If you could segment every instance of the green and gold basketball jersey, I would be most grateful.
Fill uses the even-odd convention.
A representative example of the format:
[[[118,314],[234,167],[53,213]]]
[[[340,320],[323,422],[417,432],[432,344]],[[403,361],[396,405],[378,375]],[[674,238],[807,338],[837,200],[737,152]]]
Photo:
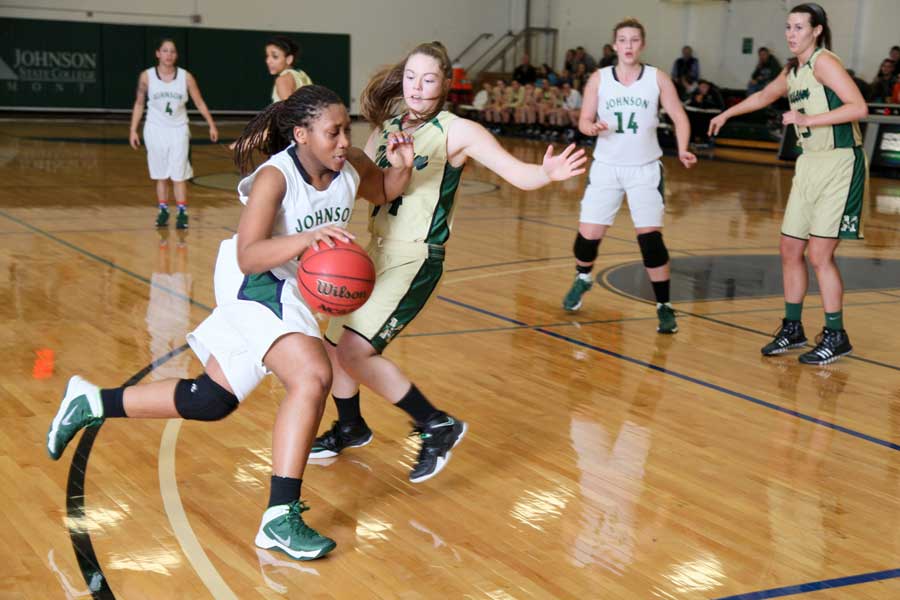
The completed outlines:
[[[448,240],[451,228],[455,197],[463,167],[456,168],[450,165],[447,158],[447,133],[450,125],[457,117],[450,112],[442,111],[435,118],[419,127],[413,132],[415,160],[411,179],[403,195],[386,205],[373,207],[369,223],[369,231],[375,236],[391,240],[443,244]],[[386,141],[390,133],[400,131],[403,123],[402,117],[398,116],[384,122],[374,161],[381,168],[389,168],[390,164],[386,157]]]
[[[838,108],[844,104],[835,92],[818,81],[814,75],[814,66],[817,59],[825,52],[840,61],[837,56],[825,49],[819,48],[813,53],[808,62],[789,71],[787,78],[789,100],[791,109],[807,115],[818,115]],[[813,152],[827,151],[837,148],[849,148],[861,145],[861,137],[858,121],[834,125],[807,127],[794,126],[799,144],[804,151]]]

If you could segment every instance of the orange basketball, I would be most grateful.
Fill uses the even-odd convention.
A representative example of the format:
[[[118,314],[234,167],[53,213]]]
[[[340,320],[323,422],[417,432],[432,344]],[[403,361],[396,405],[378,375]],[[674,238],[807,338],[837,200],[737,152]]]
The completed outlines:
[[[375,269],[372,261],[364,249],[352,241],[347,243],[334,239],[335,246],[331,247],[319,241],[319,251],[311,247],[304,252],[300,259],[297,277],[299,291],[308,305],[313,311],[335,316],[348,314],[360,308],[368,299],[373,289],[375,280]]]

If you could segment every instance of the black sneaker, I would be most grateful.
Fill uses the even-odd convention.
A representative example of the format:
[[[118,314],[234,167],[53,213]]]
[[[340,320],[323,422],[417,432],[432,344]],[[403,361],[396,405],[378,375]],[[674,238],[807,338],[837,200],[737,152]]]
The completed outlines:
[[[413,430],[413,434],[417,434],[420,438],[422,445],[416,462],[410,474],[410,481],[416,483],[424,481],[438,474],[444,467],[451,457],[451,450],[461,441],[467,430],[467,424],[444,413],[439,413],[427,422]]]
[[[783,319],[781,327],[776,332],[773,340],[761,349],[761,353],[765,356],[771,356],[781,354],[791,349],[806,346],[807,340],[801,322]]]
[[[329,430],[316,438],[311,448],[309,458],[328,458],[336,456],[346,448],[352,448],[365,446],[371,442],[373,434],[363,419],[343,425],[336,419]]]
[[[842,356],[850,354],[852,350],[848,335],[845,330],[832,330],[825,327],[821,333],[816,337],[817,346],[810,351],[803,354],[799,357],[799,361],[804,364],[819,365],[824,365],[833,362]]]

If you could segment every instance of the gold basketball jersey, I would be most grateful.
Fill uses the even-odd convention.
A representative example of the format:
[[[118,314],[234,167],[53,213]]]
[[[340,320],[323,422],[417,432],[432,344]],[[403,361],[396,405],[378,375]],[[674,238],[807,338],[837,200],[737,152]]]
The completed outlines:
[[[286,69],[277,75],[279,77],[285,73],[289,73],[295,82],[295,91],[306,85],[310,85],[313,83],[310,77],[302,70]],[[277,93],[277,86],[273,85],[272,94],[272,102],[278,102],[280,99]]]
[[[369,222],[369,231],[375,236],[390,240],[443,244],[448,240],[452,224],[455,197],[463,168],[451,166],[447,158],[447,134],[450,125],[457,117],[450,112],[442,111],[430,121],[419,126],[412,134],[414,140],[415,158],[411,179],[403,195],[386,205],[373,207]],[[401,131],[403,121],[401,116],[384,121],[378,147],[375,156],[375,163],[381,168],[389,168],[390,164],[386,157],[386,146],[388,134]]]
[[[789,100],[791,109],[807,115],[816,115],[831,111],[843,105],[843,103],[835,92],[817,80],[814,75],[814,66],[817,59],[824,54],[829,54],[840,62],[839,58],[828,50],[820,48],[813,53],[808,62],[789,71],[787,78]],[[861,137],[858,121],[834,125],[807,127],[794,126],[799,144],[804,151],[813,152],[827,151],[837,148],[851,148],[861,145]]]

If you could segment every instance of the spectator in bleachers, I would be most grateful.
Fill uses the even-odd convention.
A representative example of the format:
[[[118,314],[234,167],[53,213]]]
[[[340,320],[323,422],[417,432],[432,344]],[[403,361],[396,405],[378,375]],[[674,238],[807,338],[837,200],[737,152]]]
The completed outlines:
[[[570,85],[572,84],[572,72],[565,68],[558,74],[557,85],[561,86],[567,83]]]
[[[891,95],[895,77],[894,73],[896,65],[894,61],[889,58],[885,58],[882,62],[878,73],[871,83],[871,94],[870,101],[878,103],[887,102]]]
[[[890,101],[893,104],[900,104],[900,78],[898,78],[894,85]]]
[[[858,77],[853,69],[847,69],[847,73],[850,75],[861,94],[866,101],[869,102],[871,97],[871,88],[869,84],[865,81]]]
[[[563,63],[563,70],[568,71],[570,74],[574,72],[575,68],[575,56],[576,52],[575,49],[568,49],[566,52]]]
[[[505,122],[504,118],[505,114],[504,110],[506,102],[506,82],[502,80],[498,80],[495,84],[493,89],[491,101],[485,111],[486,120],[492,123],[501,124]],[[493,130],[496,134],[500,130]]]
[[[538,78],[546,78],[550,85],[555,86],[559,86],[559,76],[549,64],[545,63],[542,66],[543,71],[544,75],[541,75],[541,71],[539,68]]]
[[[605,44],[603,48],[603,55],[599,62],[598,68],[603,68],[609,66],[614,66],[618,63],[618,58],[611,44]]]
[[[472,102],[472,106],[477,110],[483,114],[491,101],[493,91],[490,82],[486,81],[482,83],[482,89],[476,94]]]
[[[684,46],[682,50],[682,56],[674,61],[671,71],[671,77],[683,99],[686,93],[690,90],[692,83],[697,82],[700,78],[700,73],[699,60],[693,56],[693,52],[691,46]]]
[[[570,125],[577,128],[582,102],[582,96],[580,92],[572,87],[569,83],[564,83],[561,88],[562,92],[562,109],[566,118],[560,119],[560,124],[565,125]]]
[[[514,119],[519,110],[523,106],[524,102],[525,92],[521,84],[517,80],[513,80],[510,85],[506,90],[506,95],[504,109],[504,115],[503,122],[507,123]]]
[[[589,74],[584,63],[579,63],[576,68],[576,70],[572,77],[572,86],[580,92],[582,92],[589,76]]]
[[[900,46],[894,45],[889,52],[889,57],[894,63],[894,77],[900,76]]]
[[[765,47],[760,47],[758,51],[758,62],[752,74],[747,89],[748,95],[753,93],[762,89],[772,81],[779,75],[782,68],[780,63],[774,55]]]
[[[529,55],[525,54],[522,57],[521,64],[514,69],[512,78],[522,85],[534,83],[537,76],[535,67],[531,64]]]
[[[709,143],[709,138],[707,134],[710,120],[725,108],[723,98],[715,85],[705,79],[698,82],[697,88],[688,98],[685,102],[686,110],[691,125],[692,141],[696,143]],[[700,110],[691,110],[691,108],[698,109]]]
[[[574,61],[577,71],[577,65],[583,64],[585,68],[585,72],[589,75],[596,69],[596,60],[589,54],[585,50],[583,46],[578,46],[575,51],[575,56]]]

